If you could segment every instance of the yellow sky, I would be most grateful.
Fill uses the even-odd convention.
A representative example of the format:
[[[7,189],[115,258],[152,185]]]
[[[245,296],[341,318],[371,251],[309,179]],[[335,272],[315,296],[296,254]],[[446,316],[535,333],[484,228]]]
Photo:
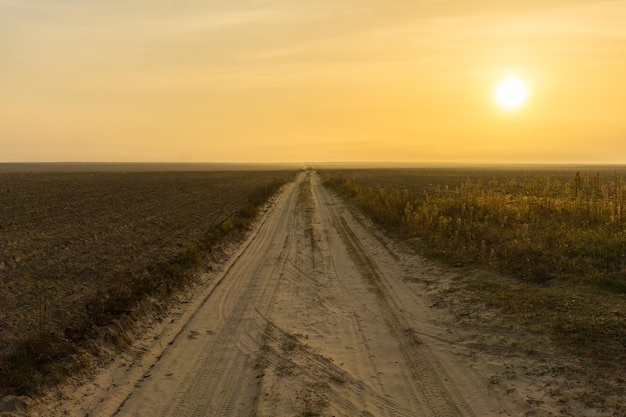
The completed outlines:
[[[293,162],[317,161],[626,163],[626,1],[348,0],[228,0],[0,0],[0,162],[36,161]],[[492,96],[496,82],[511,74],[528,82],[529,99],[520,110],[499,109]]]

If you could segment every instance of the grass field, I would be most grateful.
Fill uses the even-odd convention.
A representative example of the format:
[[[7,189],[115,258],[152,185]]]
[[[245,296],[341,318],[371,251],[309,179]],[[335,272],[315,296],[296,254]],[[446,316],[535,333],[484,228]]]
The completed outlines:
[[[95,339],[114,344],[125,344],[124,320],[146,299],[166,298],[188,282],[202,265],[220,239],[245,229],[256,215],[258,207],[294,174],[289,171],[216,171],[212,172],[148,172],[0,173],[0,396],[9,393],[27,393],[39,386],[55,382],[73,368],[84,366],[81,362],[82,352],[94,353]]]
[[[458,267],[478,266],[503,273],[498,279],[489,274],[465,284],[474,294],[474,302],[493,306],[532,331],[552,335],[566,349],[590,358],[624,363],[626,346],[626,169],[622,167],[589,171],[570,169],[518,170],[451,169],[372,170],[329,170],[322,172],[326,183],[394,236],[405,240],[420,252]]]

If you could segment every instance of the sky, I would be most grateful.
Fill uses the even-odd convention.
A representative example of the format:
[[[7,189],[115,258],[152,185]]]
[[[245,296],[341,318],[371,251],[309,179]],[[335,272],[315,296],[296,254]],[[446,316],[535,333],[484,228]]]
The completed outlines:
[[[351,162],[362,161],[451,163],[626,163],[626,1],[556,0],[219,0],[0,0],[0,162]],[[529,99],[518,109],[503,108],[493,99],[497,82],[512,75],[526,82]]]

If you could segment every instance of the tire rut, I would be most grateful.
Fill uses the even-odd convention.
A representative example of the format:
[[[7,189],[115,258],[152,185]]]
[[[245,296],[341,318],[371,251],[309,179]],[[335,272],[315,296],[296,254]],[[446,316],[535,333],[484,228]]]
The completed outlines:
[[[434,356],[423,343],[414,330],[408,324],[400,313],[401,309],[390,294],[385,285],[383,275],[359,240],[344,217],[335,212],[333,224],[347,247],[349,253],[363,278],[374,290],[380,305],[380,310],[384,316],[385,321],[398,341],[405,361],[411,371],[416,388],[415,392],[422,401],[424,413],[436,417],[456,417],[460,416],[475,417],[471,409],[451,382],[450,378]]]
[[[284,208],[267,215],[253,239],[223,275],[213,290],[142,380],[137,383],[136,388],[118,409],[115,415],[122,416],[148,412],[163,416],[180,416],[254,415],[257,392],[257,385],[250,365],[260,345],[249,345],[250,340],[258,340],[260,331],[249,324],[260,313],[266,313],[273,303],[275,293],[287,260],[292,257],[295,229],[294,225],[297,189],[293,183],[277,200],[276,205]],[[148,409],[142,404],[142,398],[151,394],[142,394],[145,390],[162,391],[164,398],[170,398],[161,406]],[[177,372],[176,364],[185,361],[185,350],[189,351],[190,370],[179,383],[167,385],[167,379]],[[212,328],[203,332],[198,330],[202,325]]]
[[[233,310],[225,312],[223,305],[220,312],[226,318],[226,322],[216,341],[206,354],[204,361],[195,368],[194,377],[186,379],[182,389],[183,393],[170,410],[166,411],[165,416],[193,415],[232,415],[238,405],[245,404],[249,399],[249,392],[257,389],[249,370],[250,354],[249,349],[241,349],[245,343],[244,339],[258,340],[259,336],[248,323],[254,320],[255,313],[266,312],[271,306],[280,280],[274,278],[281,276],[289,256],[293,240],[293,232],[287,234],[278,258],[263,257],[264,262],[257,264],[253,262],[243,268],[241,272],[233,272],[243,277],[255,277],[237,298],[237,295],[227,297],[234,306]],[[249,403],[250,415],[254,415],[256,394],[251,405]],[[239,347],[242,354],[232,355],[232,350],[235,345]],[[234,281],[238,283],[244,279],[239,277]],[[248,389],[241,389],[248,385]]]
[[[403,308],[408,305],[379,265],[388,260],[360,241],[366,232],[354,226],[343,205],[333,200],[314,174],[303,174],[277,197],[275,206],[268,211],[246,245],[218,277],[211,290],[114,414],[120,417],[140,415],[177,416],[216,416],[321,415],[375,417],[476,417],[433,352],[409,323],[414,322]]]

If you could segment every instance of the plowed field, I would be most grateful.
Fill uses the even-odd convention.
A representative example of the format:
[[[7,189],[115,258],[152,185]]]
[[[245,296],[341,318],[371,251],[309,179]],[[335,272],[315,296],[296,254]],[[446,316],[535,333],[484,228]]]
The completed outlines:
[[[99,291],[104,291],[112,280],[143,273],[153,265],[167,261],[195,243],[211,229],[248,204],[259,190],[276,180],[284,181],[294,174],[287,171],[241,172],[225,171],[221,172],[188,172],[12,173],[0,173],[0,355],[21,339],[35,332],[61,331],[78,315],[84,314],[86,301]]]

